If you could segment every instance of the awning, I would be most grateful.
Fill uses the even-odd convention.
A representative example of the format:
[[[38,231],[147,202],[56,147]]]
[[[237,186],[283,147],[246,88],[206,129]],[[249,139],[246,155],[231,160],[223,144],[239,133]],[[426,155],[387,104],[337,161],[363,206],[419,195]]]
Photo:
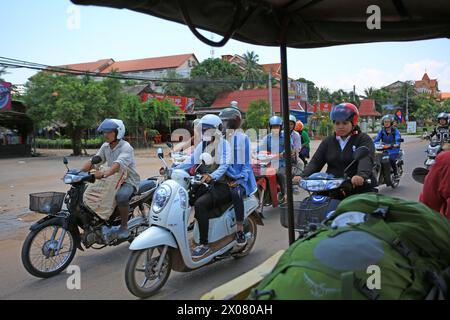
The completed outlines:
[[[128,9],[188,25],[195,33],[194,26],[223,36],[258,45],[279,46],[285,38],[286,46],[296,48],[307,48],[356,43],[363,43],[383,41],[399,41],[429,39],[443,37],[450,38],[450,1],[446,0],[425,1],[421,0],[358,0],[266,0],[262,1],[220,0],[166,0],[162,1],[122,0],[71,0],[76,4],[105,6]],[[375,29],[377,13],[381,19],[380,29]]]

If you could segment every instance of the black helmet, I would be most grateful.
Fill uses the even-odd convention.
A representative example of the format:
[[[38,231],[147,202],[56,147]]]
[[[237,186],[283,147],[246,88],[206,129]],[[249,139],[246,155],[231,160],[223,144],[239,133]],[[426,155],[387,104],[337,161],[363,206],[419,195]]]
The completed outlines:
[[[438,122],[441,119],[445,119],[447,122],[448,124],[449,115],[447,113],[443,112],[442,112],[437,116]]]
[[[231,108],[226,108],[220,112],[219,116],[221,119],[224,125],[224,129],[231,129],[235,130],[240,128],[242,121],[242,115],[240,111],[238,109],[229,107]]]

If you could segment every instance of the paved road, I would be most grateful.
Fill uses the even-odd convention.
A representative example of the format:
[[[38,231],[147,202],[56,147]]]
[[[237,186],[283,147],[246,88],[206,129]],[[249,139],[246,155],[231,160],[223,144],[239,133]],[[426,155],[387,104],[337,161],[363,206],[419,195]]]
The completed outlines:
[[[24,228],[17,229],[17,225],[11,222],[18,219],[7,213],[0,215],[0,225],[10,218],[10,230],[0,230],[0,299],[134,299],[124,285],[124,269],[129,252],[126,244],[113,248],[106,248],[100,251],[90,250],[83,252],[78,252],[72,263],[79,266],[81,270],[81,290],[68,290],[66,284],[69,274],[63,273],[50,279],[43,280],[32,277],[24,269],[20,260],[20,252],[22,243],[28,231]],[[213,288],[238,276],[259,264],[280,249],[284,249],[288,246],[287,230],[282,227],[279,222],[279,216],[276,210],[266,210],[265,226],[259,228],[258,238],[252,253],[244,259],[239,260],[229,259],[189,273],[172,273],[165,287],[152,299],[198,299],[205,293]],[[413,181],[410,175],[413,169],[423,163],[426,143],[414,138],[407,138],[404,145],[406,161],[405,174],[398,189],[394,190],[384,187],[380,187],[380,192],[389,195],[413,200],[417,199],[422,186]],[[45,177],[49,175],[52,180],[60,177],[61,166],[53,162],[53,168],[49,168],[40,161],[23,163],[25,170],[31,170],[39,176]],[[40,181],[35,177],[31,178],[23,173],[21,189],[25,191],[40,188]],[[138,167],[142,173],[150,175],[156,165],[155,159],[141,158],[138,162]],[[4,172],[7,167],[2,165],[2,177],[7,176],[10,184],[16,185],[15,174]],[[8,185],[1,184],[0,194],[8,190]],[[82,160],[75,160],[72,165],[77,166]],[[22,201],[26,204],[26,196]]]

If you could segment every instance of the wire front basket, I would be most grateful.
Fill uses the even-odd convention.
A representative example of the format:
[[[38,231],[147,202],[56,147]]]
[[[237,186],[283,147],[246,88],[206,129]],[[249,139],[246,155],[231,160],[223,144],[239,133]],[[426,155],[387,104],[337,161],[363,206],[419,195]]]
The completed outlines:
[[[30,199],[30,203],[29,210],[45,214],[55,214],[61,211],[63,203],[66,193],[60,192],[41,192],[39,193],[33,193],[29,195]]]
[[[312,203],[308,197],[302,201],[293,201],[294,219],[294,229],[299,232],[308,232],[310,229],[310,225],[316,225],[321,223],[326,217],[329,207],[330,202],[328,201],[318,204]],[[288,227],[288,216],[287,203],[280,205],[280,222],[283,227]]]

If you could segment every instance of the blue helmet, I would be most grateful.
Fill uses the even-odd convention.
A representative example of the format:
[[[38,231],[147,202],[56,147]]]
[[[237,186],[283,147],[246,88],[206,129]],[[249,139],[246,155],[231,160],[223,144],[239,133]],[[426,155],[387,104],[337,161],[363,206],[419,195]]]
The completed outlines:
[[[282,126],[283,121],[282,120],[279,116],[272,116],[269,120],[269,127],[276,126],[274,125]]]

